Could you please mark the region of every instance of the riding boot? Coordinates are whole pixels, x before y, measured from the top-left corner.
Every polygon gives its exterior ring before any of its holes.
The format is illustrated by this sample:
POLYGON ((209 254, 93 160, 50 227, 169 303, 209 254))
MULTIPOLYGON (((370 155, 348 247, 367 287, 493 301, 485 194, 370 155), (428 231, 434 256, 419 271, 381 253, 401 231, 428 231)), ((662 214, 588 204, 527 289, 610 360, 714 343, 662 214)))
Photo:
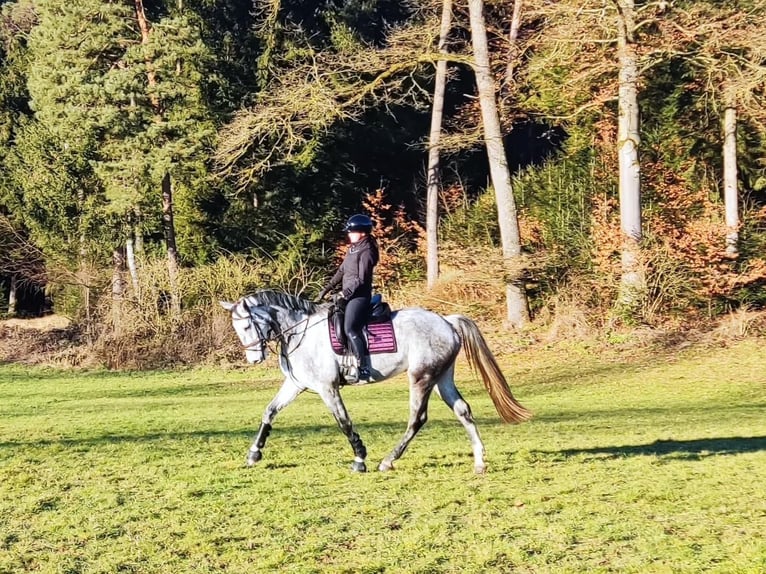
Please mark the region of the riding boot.
POLYGON ((369 356, 367 353, 366 345, 364 339, 358 336, 349 336, 348 340, 350 349, 355 357, 358 371, 358 382, 369 382, 371 377, 369 356))
POLYGON ((371 376, 370 368, 369 363, 369 355, 363 355, 362 357, 357 359, 358 363, 358 376, 359 382, 370 382, 371 376))

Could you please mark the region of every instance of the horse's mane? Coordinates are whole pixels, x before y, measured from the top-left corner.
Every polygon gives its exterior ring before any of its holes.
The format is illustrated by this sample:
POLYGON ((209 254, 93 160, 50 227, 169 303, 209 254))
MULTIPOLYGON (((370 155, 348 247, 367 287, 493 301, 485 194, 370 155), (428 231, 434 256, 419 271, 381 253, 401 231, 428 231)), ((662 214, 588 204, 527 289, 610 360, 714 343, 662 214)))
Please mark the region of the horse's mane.
POLYGON ((268 289, 261 289, 247 296, 248 303, 252 303, 258 306, 271 306, 280 307, 295 312, 300 312, 308 314, 314 314, 320 305, 306 299, 279 291, 268 289))

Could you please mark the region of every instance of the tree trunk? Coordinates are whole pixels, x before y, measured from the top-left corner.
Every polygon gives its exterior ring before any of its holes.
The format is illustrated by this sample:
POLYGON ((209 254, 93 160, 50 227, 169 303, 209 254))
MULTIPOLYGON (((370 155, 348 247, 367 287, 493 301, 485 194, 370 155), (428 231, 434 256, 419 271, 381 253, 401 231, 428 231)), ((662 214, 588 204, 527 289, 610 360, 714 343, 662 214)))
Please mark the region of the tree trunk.
POLYGON ((141 298, 140 289, 140 285, 137 266, 134 239, 131 231, 126 241, 126 260, 127 266, 131 279, 135 299, 140 302, 141 298))
MULTIPOLYGON (((141 43, 146 46, 149 43, 150 33, 150 26, 144 10, 143 0, 135 0, 136 14, 139 27, 141 34, 141 43)), ((153 63, 147 59, 146 64, 147 84, 150 90, 150 94, 149 98, 155 113, 159 113, 160 109, 160 103, 159 98, 154 89, 156 86, 156 76, 153 63)))
MULTIPOLYGON (((85 312, 85 334, 88 345, 94 344, 94 337, 92 321, 91 294, 90 288, 89 267, 87 259, 88 252, 85 231, 81 229, 79 237, 79 266, 77 278, 80 285, 82 301, 82 306, 85 312)), ((85 198, 85 190, 79 187, 78 192, 78 205, 83 209, 85 198)))
POLYGON ((143 216, 139 208, 135 208, 134 213, 135 219, 133 227, 134 251, 136 255, 140 259, 137 259, 137 266, 140 260, 144 253, 144 240, 143 233, 141 229, 143 216))
POLYGON ((178 282, 179 264, 179 259, 176 244, 174 225, 172 194, 170 175, 166 173, 162 183, 163 211, 163 223, 167 253, 167 261, 171 294, 171 309, 175 318, 178 318, 180 314, 180 294, 178 282))
POLYGON ((498 214, 506 285, 507 319, 510 325, 518 329, 529 323, 529 312, 523 282, 524 269, 521 254, 520 236, 516 208, 512 190, 510 174, 505 152, 495 93, 495 85, 490 66, 486 29, 483 13, 483 0, 469 0, 470 25, 475 64, 474 65, 485 139, 492 183, 495 192, 498 214))
MULTIPOLYGON (((440 141, 446 85, 447 61, 441 58, 437 64, 436 71, 429 141, 429 149, 427 179, 427 208, 426 225, 427 247, 427 288, 431 289, 435 286, 439 273, 438 238, 438 204, 441 179, 440 174, 440 141)), ((451 26, 452 0, 443 0, 439 42, 438 50, 442 55, 447 53, 447 40, 451 26)))
POLYGON ((738 235, 739 223, 739 214, 737 181, 738 177, 737 170, 736 130, 737 126, 737 112, 735 106, 730 103, 724 111, 723 173, 724 186, 725 220, 727 229, 726 238, 726 255, 735 259, 738 255, 739 239, 738 235))
POLYGON ((114 248, 112 255, 113 266, 112 279, 112 323, 114 336, 119 337, 122 329, 122 319, 124 294, 126 289, 125 274, 125 253, 122 248, 114 248))
POLYGON ((11 275, 10 281, 8 303, 8 317, 16 317, 17 311, 18 281, 16 275, 11 275))
MULTIPOLYGON (((167 254, 167 261, 171 294, 171 310, 176 319, 180 313, 180 294, 178 288, 178 281, 179 259, 176 245, 172 204, 172 189, 170 173, 166 171, 162 180, 162 186, 163 226, 165 235, 167 254)), ((147 84, 150 91, 150 100, 156 115, 159 121, 162 112, 160 100, 154 89, 157 83, 154 67, 152 61, 147 61, 147 84)), ((136 12, 143 45, 148 44, 151 31, 150 25, 145 14, 143 0, 135 0, 136 12)))
POLYGON ((618 298, 619 304, 632 308, 643 296, 645 289, 645 278, 640 259, 640 243, 642 236, 639 149, 640 140, 639 123, 638 91, 637 87, 638 71, 637 56, 633 39, 634 23, 634 0, 617 0, 618 10, 617 24, 618 30, 619 85, 618 104, 618 135, 619 193, 622 240, 622 251, 621 255, 622 271, 620 291, 618 298))
POLYGON ((518 43, 518 34, 521 23, 522 0, 515 0, 512 14, 511 25, 509 35, 509 47, 505 78, 505 85, 510 86, 513 81, 515 66, 517 60, 519 56, 518 43))

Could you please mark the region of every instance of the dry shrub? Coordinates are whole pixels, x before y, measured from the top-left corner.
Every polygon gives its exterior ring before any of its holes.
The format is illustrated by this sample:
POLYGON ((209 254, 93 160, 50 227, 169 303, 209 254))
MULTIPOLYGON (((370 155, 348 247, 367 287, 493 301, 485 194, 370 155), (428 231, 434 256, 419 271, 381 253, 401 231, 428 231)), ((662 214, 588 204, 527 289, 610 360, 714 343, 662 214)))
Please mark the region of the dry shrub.
POLYGON ((741 339, 749 336, 762 335, 766 330, 766 312, 762 311, 755 311, 744 306, 727 314, 720 318, 712 332, 713 338, 720 341, 725 342, 741 339))
POLYGON ((183 310, 177 320, 167 319, 161 329, 144 330, 136 328, 135 324, 129 329, 123 329, 118 336, 113 332, 106 332, 98 338, 93 347, 93 353, 106 367, 116 369, 136 369, 170 367, 180 365, 192 365, 208 362, 229 363, 241 358, 241 350, 237 339, 231 326, 230 316, 215 303, 194 308, 183 310))
MULTIPOLYGON (((645 238, 642 243, 641 262, 647 288, 639 310, 641 319, 649 324, 665 323, 676 314, 683 313, 686 320, 704 320, 705 303, 733 299, 739 289, 755 285, 766 280, 766 261, 754 257, 745 262, 734 261, 725 252, 726 225, 723 221, 723 208, 720 202, 712 200, 706 183, 691 187, 684 179, 683 174, 694 173, 694 168, 674 170, 660 163, 646 162, 645 185, 658 199, 645 213, 645 238)), ((591 197, 591 234, 593 239, 592 260, 594 280, 591 285, 598 300, 610 308, 614 303, 622 271, 620 259, 622 237, 619 218, 619 206, 616 198, 602 194, 591 197)))
POLYGON ((0 362, 7 362, 27 364, 41 364, 61 366, 89 366, 87 354, 83 352, 78 329, 71 325, 64 328, 40 328, 34 325, 6 324, 0 325, 0 362))
POLYGON ((195 305, 201 302, 216 303, 220 300, 234 301, 247 294, 266 285, 274 284, 274 269, 270 262, 264 262, 241 256, 229 256, 220 258, 211 264, 183 270, 181 278, 182 299, 189 304, 195 305))
POLYGON ((619 205, 617 200, 604 194, 596 194, 591 199, 591 234, 593 241, 591 263, 593 267, 593 274, 602 280, 594 282, 589 286, 598 290, 595 294, 597 300, 603 302, 606 307, 611 307, 615 299, 620 273, 620 254, 622 247, 622 235, 619 217, 619 205))
POLYGON ((665 242, 648 244, 641 253, 641 263, 646 281, 646 289, 641 304, 641 316, 648 325, 668 324, 674 320, 675 314, 684 322, 688 322, 698 315, 694 312, 699 302, 698 277, 686 267, 685 262, 678 259, 665 242))
POLYGON ((220 258, 215 264, 182 270, 179 279, 182 303, 181 316, 174 316, 169 305, 169 286, 167 268, 164 260, 144 262, 139 271, 140 282, 138 292, 131 286, 121 303, 119 315, 115 317, 113 302, 107 293, 99 299, 98 313, 100 330, 91 352, 108 368, 138 368, 193 364, 211 360, 221 361, 230 360, 240 351, 228 314, 218 304, 219 299, 232 301, 264 285, 270 276, 267 265, 240 257, 220 258))
POLYGON ((464 186, 459 182, 454 182, 444 186, 439 195, 439 199, 441 203, 441 207, 444 213, 449 215, 461 210, 465 210, 470 203, 464 186))
POLYGON ((519 234, 522 239, 525 248, 538 253, 542 252, 546 249, 545 234, 545 226, 543 221, 529 213, 528 210, 521 209, 518 213, 519 234))
POLYGON ((679 174, 696 172, 692 163, 680 170, 673 170, 660 163, 647 163, 646 168, 647 178, 654 189, 654 193, 663 198, 661 205, 647 213, 647 225, 655 242, 659 242, 668 258, 678 261, 677 267, 684 270, 699 298, 706 300, 720 300, 732 297, 736 290, 757 283, 766 279, 766 261, 760 258, 753 258, 742 264, 738 264, 725 253, 725 239, 727 230, 723 217, 724 209, 720 202, 711 199, 710 190, 713 186, 703 181, 699 186, 690 186, 679 174))
POLYGON ((439 279, 433 289, 426 291, 421 282, 386 294, 394 307, 420 306, 442 314, 463 314, 476 320, 487 321, 495 321, 505 316, 505 287, 503 282, 502 255, 498 248, 479 246, 464 247, 446 243, 440 246, 441 271, 439 279))
POLYGON ((543 339, 548 343, 566 340, 584 340, 593 338, 596 334, 596 328, 592 320, 593 314, 581 300, 573 294, 571 290, 558 293, 550 298, 546 305, 538 315, 537 319, 541 325, 545 325, 547 329, 543 339))

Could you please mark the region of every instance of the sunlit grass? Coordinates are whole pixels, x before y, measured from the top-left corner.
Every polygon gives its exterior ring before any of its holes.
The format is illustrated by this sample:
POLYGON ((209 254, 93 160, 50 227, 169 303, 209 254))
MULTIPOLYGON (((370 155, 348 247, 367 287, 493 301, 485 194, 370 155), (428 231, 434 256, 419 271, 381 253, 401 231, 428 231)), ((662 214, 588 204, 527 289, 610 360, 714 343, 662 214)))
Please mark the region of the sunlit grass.
MULTIPOLYGON (((222 572, 766 572, 766 388, 761 341, 748 341, 731 348, 691 352, 677 358, 621 362, 596 358, 583 351, 520 353, 500 359, 518 399, 536 414, 532 421, 515 427, 501 424, 480 384, 461 365, 459 385, 471 403, 487 448, 488 475, 474 476, 469 444, 462 428, 438 399, 432 402, 429 422, 391 473, 351 474, 351 449, 317 396, 303 395, 278 417, 260 465, 248 470, 242 463, 263 409, 277 389, 279 375, 271 368, 153 373, 87 373, 0 366, 0 572, 139 573, 222 572)), ((371 469, 392 448, 405 428, 408 398, 404 379, 392 383, 343 390, 347 406, 368 448, 371 469)))

